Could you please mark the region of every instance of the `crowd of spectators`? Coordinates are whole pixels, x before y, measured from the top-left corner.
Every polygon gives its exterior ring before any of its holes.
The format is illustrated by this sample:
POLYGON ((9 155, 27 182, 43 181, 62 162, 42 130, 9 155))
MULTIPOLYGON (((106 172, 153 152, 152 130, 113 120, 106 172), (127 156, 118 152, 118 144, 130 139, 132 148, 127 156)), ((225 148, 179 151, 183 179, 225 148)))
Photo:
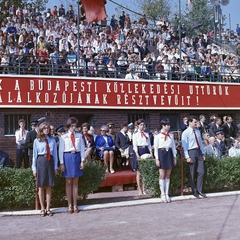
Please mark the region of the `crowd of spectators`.
POLYGON ((213 31, 199 32, 194 36, 190 38, 186 26, 182 23, 179 30, 179 20, 176 13, 172 20, 160 18, 154 26, 150 25, 145 14, 136 21, 131 21, 131 16, 123 11, 117 19, 114 14, 108 22, 86 24, 86 20, 82 18, 78 27, 78 16, 71 5, 64 8, 63 4, 52 9, 48 8, 46 12, 41 13, 35 4, 25 5, 21 8, 14 5, 9 6, 7 1, 1 8, 0 17, 1 24, 0 33, 0 73, 22 74, 65 75, 99 77, 111 77, 135 79, 159 79, 188 80, 238 82, 240 78, 240 32, 238 25, 235 33, 228 30, 222 32, 222 39, 238 46, 236 54, 232 54, 229 50, 213 43, 214 35, 213 31))
MULTIPOLYGON (((214 115, 210 116, 210 121, 207 125, 205 115, 201 114, 199 117, 199 120, 197 126, 201 133, 205 152, 205 155, 209 155, 214 158, 238 157, 240 156, 240 124, 234 124, 233 119, 230 115, 221 118, 214 115)), ((180 127, 182 132, 186 130, 188 126, 187 123, 188 118, 184 116, 183 121, 180 127)))

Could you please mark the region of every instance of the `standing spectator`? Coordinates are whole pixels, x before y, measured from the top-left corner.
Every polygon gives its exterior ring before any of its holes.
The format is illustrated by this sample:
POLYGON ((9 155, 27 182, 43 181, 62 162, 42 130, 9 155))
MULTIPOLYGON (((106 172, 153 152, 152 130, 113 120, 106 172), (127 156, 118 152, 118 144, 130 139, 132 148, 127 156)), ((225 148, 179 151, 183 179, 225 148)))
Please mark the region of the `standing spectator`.
POLYGON ((193 195, 198 199, 200 194, 204 198, 208 197, 202 192, 203 181, 204 177, 204 162, 205 158, 201 135, 200 136, 200 131, 196 128, 197 126, 197 119, 195 116, 192 116, 188 117, 188 123, 189 127, 182 133, 182 145, 184 150, 184 154, 187 162, 189 164, 190 176, 190 184, 192 189, 193 195), (196 184, 195 181, 195 173, 197 169, 198 174, 196 184))
POLYGON ((166 118, 161 120, 161 130, 159 134, 155 135, 154 140, 154 153, 156 161, 156 165, 159 169, 159 183, 161 194, 161 200, 166 203, 167 202, 171 202, 168 193, 169 192, 170 180, 172 169, 176 164, 176 151, 174 137, 172 133, 169 133, 170 129, 170 123, 169 119, 166 118))
POLYGON ((119 18, 119 23, 122 30, 124 28, 125 20, 125 11, 122 11, 122 13, 119 18))
POLYGON ((212 121, 209 125, 209 131, 211 138, 212 136, 215 137, 216 133, 216 131, 220 130, 221 126, 222 123, 221 118, 217 117, 216 116, 213 123, 212 121))
POLYGON ((78 121, 76 118, 72 117, 67 120, 66 126, 69 131, 60 137, 59 150, 60 168, 63 173, 63 175, 66 179, 66 193, 68 204, 68 213, 72 214, 73 212, 78 213, 79 211, 77 206, 78 190, 78 181, 79 177, 83 175, 84 162, 85 158, 85 150, 84 152, 85 147, 82 134, 76 132, 78 121))
POLYGON ((239 37, 240 35, 240 29, 239 24, 236 24, 236 32, 239 37))
POLYGON ((183 123, 180 124, 180 126, 181 132, 182 132, 187 129, 188 125, 187 120, 188 122, 188 118, 186 117, 183 118, 183 123))
POLYGON ((33 160, 32 169, 34 177, 36 177, 36 186, 38 187, 38 191, 39 199, 41 207, 40 216, 43 217, 46 215, 51 216, 54 214, 50 210, 50 206, 52 190, 51 186, 55 186, 55 176, 58 172, 58 165, 57 148, 55 139, 50 135, 50 126, 48 122, 44 122, 39 125, 39 131, 37 137, 34 141, 33 148, 33 160), (44 189, 46 189, 46 209, 45 211, 44 189))
POLYGON ((219 150, 219 155, 220 153, 219 157, 222 158, 227 156, 227 151, 226 146, 224 140, 224 135, 222 130, 217 130, 215 134, 217 135, 215 135, 216 141, 216 146, 217 146, 219 150))
POLYGON ((59 17, 63 17, 61 16, 65 15, 65 9, 63 5, 64 4, 60 4, 60 6, 58 10, 59 17))
POLYGON ((208 128, 207 124, 205 123, 206 119, 205 115, 201 114, 199 117, 200 126, 199 131, 200 129, 201 137, 203 133, 207 132, 207 128, 208 128))
POLYGON ((128 160, 130 156, 129 148, 131 144, 130 140, 127 134, 128 126, 127 122, 121 125, 121 131, 117 133, 116 134, 115 143, 117 148, 120 152, 121 153, 121 157, 124 157, 126 160, 126 165, 128 165, 128 160))
POLYGON ((229 149, 231 145, 231 139, 234 139, 236 137, 236 133, 237 133, 235 125, 234 125, 232 117, 229 114, 226 118, 226 123, 225 123, 222 125, 223 129, 223 131, 227 147, 229 149))
POLYGON ((110 22, 110 24, 112 31, 115 31, 116 27, 116 22, 115 15, 112 15, 110 22))
POLYGON ((150 141, 150 138, 148 133, 144 132, 145 125, 145 121, 144 119, 140 119, 136 121, 136 124, 138 129, 133 135, 133 147, 134 155, 133 159, 132 168, 137 170, 136 179, 137 184, 138 188, 139 195, 145 194, 141 187, 140 174, 140 170, 138 169, 138 165, 137 161, 141 159, 141 155, 148 153, 152 155, 152 149, 150 141))
POLYGON ((66 13, 66 15, 70 20, 70 18, 74 18, 74 13, 73 6, 71 5, 69 5, 69 9, 66 13))
POLYGON ((26 146, 26 137, 28 132, 29 131, 25 130, 25 123, 26 123, 24 119, 20 119, 18 122, 19 126, 19 128, 20 129, 16 130, 15 135, 17 147, 16 154, 17 155, 16 162, 16 168, 21 168, 22 160, 23 158, 24 160, 24 168, 28 168, 28 154, 26 146))

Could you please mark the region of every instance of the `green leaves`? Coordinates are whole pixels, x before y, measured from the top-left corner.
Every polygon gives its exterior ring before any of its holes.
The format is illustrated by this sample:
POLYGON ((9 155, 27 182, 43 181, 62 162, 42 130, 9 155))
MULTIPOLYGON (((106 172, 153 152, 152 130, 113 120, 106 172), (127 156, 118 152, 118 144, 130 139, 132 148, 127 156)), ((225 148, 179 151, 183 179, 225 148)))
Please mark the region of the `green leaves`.
MULTIPOLYGON (((35 181, 31 169, 22 169, 4 168, 0 168, 0 209, 19 208, 28 206, 29 207, 34 208, 36 194, 36 190, 35 181)), ((102 165, 100 161, 92 161, 85 163, 84 170, 84 176, 79 178, 79 201, 87 198, 88 194, 98 189, 101 183, 105 178, 105 169, 102 165)), ((66 206, 65 182, 65 178, 63 178, 60 170, 56 178, 56 185, 52 189, 52 196, 51 207, 57 207, 66 206)))
MULTIPOLYGON (((205 163, 204 191, 205 192, 218 192, 225 191, 238 190, 240 185, 240 158, 233 158, 215 159, 207 156, 205 163)), ((141 172, 141 176, 145 186, 149 193, 150 194, 155 197, 159 197, 160 193, 158 178, 159 180, 159 171, 155 166, 155 162, 154 158, 149 160, 143 160, 139 161, 139 167, 141 172)), ((182 162, 178 157, 177 161, 177 165, 173 168, 171 176, 170 191, 170 195, 179 195, 181 186, 181 170, 182 162)), ((185 160, 184 162, 184 187, 190 187, 189 182, 189 169, 185 160)))

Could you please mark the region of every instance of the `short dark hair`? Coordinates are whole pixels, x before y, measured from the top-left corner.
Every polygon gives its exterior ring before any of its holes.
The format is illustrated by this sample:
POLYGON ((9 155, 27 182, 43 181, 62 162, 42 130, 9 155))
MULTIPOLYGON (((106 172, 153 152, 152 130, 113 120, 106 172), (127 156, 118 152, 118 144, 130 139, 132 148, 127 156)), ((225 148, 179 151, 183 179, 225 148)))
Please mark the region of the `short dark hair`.
POLYGON ((145 120, 143 119, 138 119, 136 123, 138 124, 136 125, 140 125, 141 123, 145 123, 145 120))
POLYGON ((167 118, 163 118, 160 123, 162 128, 162 126, 170 125, 170 120, 167 118))
POLYGON ((126 122, 122 124, 121 123, 121 128, 128 127, 128 123, 126 122))
POLYGON ((68 128, 70 128, 71 124, 75 124, 74 123, 78 124, 78 120, 74 117, 70 117, 67 121, 66 126, 68 128))
POLYGON ((197 117, 192 115, 188 116, 187 124, 189 124, 189 122, 192 122, 195 118, 197 121, 197 117))
POLYGON ((87 127, 88 130, 90 130, 90 124, 86 122, 81 125, 82 129, 83 127, 87 127))

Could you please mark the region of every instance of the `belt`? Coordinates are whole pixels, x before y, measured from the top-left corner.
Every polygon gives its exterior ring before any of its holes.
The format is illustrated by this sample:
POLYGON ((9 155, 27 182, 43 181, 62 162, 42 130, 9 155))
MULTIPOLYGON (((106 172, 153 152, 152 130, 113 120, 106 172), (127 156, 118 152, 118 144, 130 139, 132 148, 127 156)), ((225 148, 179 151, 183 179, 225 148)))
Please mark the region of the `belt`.
POLYGON ((145 148, 149 146, 147 146, 137 146, 137 148, 145 148))
MULTIPOLYGON (((41 154, 43 155, 38 155, 38 157, 43 157, 47 158, 47 154, 41 154)), ((50 155, 51 157, 53 156, 51 155, 50 155)))
POLYGON ((167 151, 171 149, 172 148, 158 148, 158 150, 166 150, 167 151))
POLYGON ((75 152, 77 151, 67 151, 69 152, 65 152, 63 153, 68 153, 75 154, 79 153, 79 151, 75 152))
POLYGON ((196 150, 200 150, 200 148, 192 148, 194 149, 190 149, 187 151, 196 150))

